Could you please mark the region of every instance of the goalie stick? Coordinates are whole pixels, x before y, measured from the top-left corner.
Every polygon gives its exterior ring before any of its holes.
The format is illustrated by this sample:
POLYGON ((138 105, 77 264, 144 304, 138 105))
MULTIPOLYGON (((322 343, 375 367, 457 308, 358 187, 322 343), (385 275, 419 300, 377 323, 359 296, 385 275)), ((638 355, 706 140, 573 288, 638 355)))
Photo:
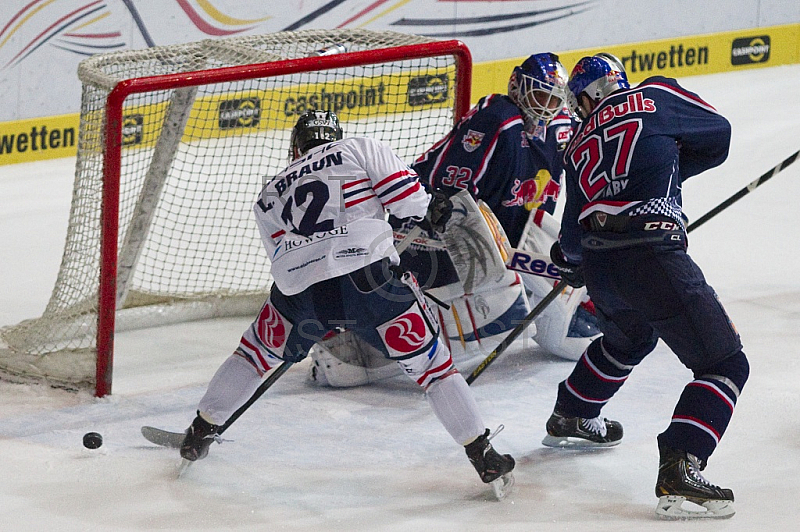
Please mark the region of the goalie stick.
MULTIPOLYGON (((262 384, 261 383, 253 394, 240 408, 236 410, 224 424, 220 426, 217 435, 221 435, 275 383, 294 363, 286 361, 276 368, 262 384)), ((185 432, 173 432, 150 426, 142 426, 141 431, 144 438, 157 445, 172 448, 180 448, 185 436, 185 432)), ((405 239, 396 246, 398 254, 402 253, 424 230, 416 225, 407 235, 405 239)), ((182 474, 188 466, 187 460, 183 460, 179 467, 178 476, 182 474)))
POLYGON ((755 189, 775 175, 796 161, 800 154, 800 150, 798 150, 783 161, 756 179, 751 182, 724 201, 699 218, 694 222, 688 225, 687 229, 687 233, 703 224, 755 189))

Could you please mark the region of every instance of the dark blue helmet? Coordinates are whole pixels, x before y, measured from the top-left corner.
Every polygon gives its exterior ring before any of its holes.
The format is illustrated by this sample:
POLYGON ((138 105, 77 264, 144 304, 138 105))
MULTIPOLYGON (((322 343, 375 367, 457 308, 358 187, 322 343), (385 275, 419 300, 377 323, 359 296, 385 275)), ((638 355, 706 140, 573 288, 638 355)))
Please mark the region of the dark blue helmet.
POLYGON ((515 67, 510 78, 508 86, 508 95, 522 111, 526 117, 532 119, 536 123, 542 122, 546 124, 556 116, 563 106, 566 100, 567 74, 557 55, 550 53, 541 53, 532 55, 519 66, 515 67))
POLYGON ((331 111, 311 110, 301 115, 292 131, 290 143, 290 160, 295 159, 314 147, 343 138, 343 132, 336 114, 331 111))
POLYGON ((622 62, 614 55, 607 53, 601 53, 593 56, 580 59, 573 69, 569 79, 568 86, 569 91, 568 100, 571 110, 580 116, 585 117, 579 103, 579 97, 583 92, 594 101, 598 101, 620 89, 626 89, 630 87, 622 62))

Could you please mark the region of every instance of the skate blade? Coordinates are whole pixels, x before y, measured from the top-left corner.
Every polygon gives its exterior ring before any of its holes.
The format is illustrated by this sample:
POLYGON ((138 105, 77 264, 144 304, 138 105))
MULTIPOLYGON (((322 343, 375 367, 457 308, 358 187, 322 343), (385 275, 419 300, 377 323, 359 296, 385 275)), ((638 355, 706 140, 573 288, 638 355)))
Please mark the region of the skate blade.
POLYGON ((182 459, 182 460, 178 466, 176 472, 176 478, 179 480, 191 465, 193 462, 189 460, 185 459, 182 459))
POLYGON ((594 442, 592 441, 577 437, 567 437, 553 436, 548 434, 542 441, 542 445, 555 448, 582 449, 591 449, 612 447, 620 444, 621 440, 603 443, 594 442))
POLYGON ((509 472, 494 480, 490 484, 497 500, 502 500, 510 493, 514 485, 515 479, 512 472, 509 472))
POLYGON ((668 520, 707 519, 724 519, 732 517, 735 512, 733 505, 733 501, 725 500, 711 500, 698 504, 689 501, 684 497, 675 495, 661 496, 656 509, 656 513, 661 519, 668 520))

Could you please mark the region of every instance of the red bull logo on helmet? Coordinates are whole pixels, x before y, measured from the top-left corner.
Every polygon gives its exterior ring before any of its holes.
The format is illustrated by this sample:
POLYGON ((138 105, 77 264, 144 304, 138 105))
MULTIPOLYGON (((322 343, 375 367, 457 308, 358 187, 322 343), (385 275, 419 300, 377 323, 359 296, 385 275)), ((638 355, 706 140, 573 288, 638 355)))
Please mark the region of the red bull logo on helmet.
POLYGON ((562 75, 556 70, 546 71, 546 81, 552 85, 558 87, 563 87, 566 85, 566 81, 562 75))
POLYGON ((585 73, 586 71, 583 66, 582 62, 578 62, 574 67, 572 71, 572 75, 585 73))
POLYGON ((613 71, 609 71, 606 75, 606 80, 609 84, 617 82, 622 80, 622 74, 621 72, 612 70, 613 71))

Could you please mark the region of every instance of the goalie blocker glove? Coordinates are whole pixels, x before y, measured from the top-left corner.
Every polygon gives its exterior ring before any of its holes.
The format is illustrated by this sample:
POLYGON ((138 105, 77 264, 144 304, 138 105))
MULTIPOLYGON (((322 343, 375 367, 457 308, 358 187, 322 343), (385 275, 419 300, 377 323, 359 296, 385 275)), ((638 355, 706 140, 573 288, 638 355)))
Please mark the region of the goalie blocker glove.
POLYGON ((440 190, 430 190, 431 198, 425 218, 417 224, 428 232, 444 233, 446 226, 452 215, 453 208, 453 204, 446 193, 440 190))
POLYGON ((582 269, 579 265, 572 264, 565 258, 558 240, 551 246, 550 255, 552 261, 556 267, 562 279, 570 286, 576 288, 582 288, 585 284, 582 269))

